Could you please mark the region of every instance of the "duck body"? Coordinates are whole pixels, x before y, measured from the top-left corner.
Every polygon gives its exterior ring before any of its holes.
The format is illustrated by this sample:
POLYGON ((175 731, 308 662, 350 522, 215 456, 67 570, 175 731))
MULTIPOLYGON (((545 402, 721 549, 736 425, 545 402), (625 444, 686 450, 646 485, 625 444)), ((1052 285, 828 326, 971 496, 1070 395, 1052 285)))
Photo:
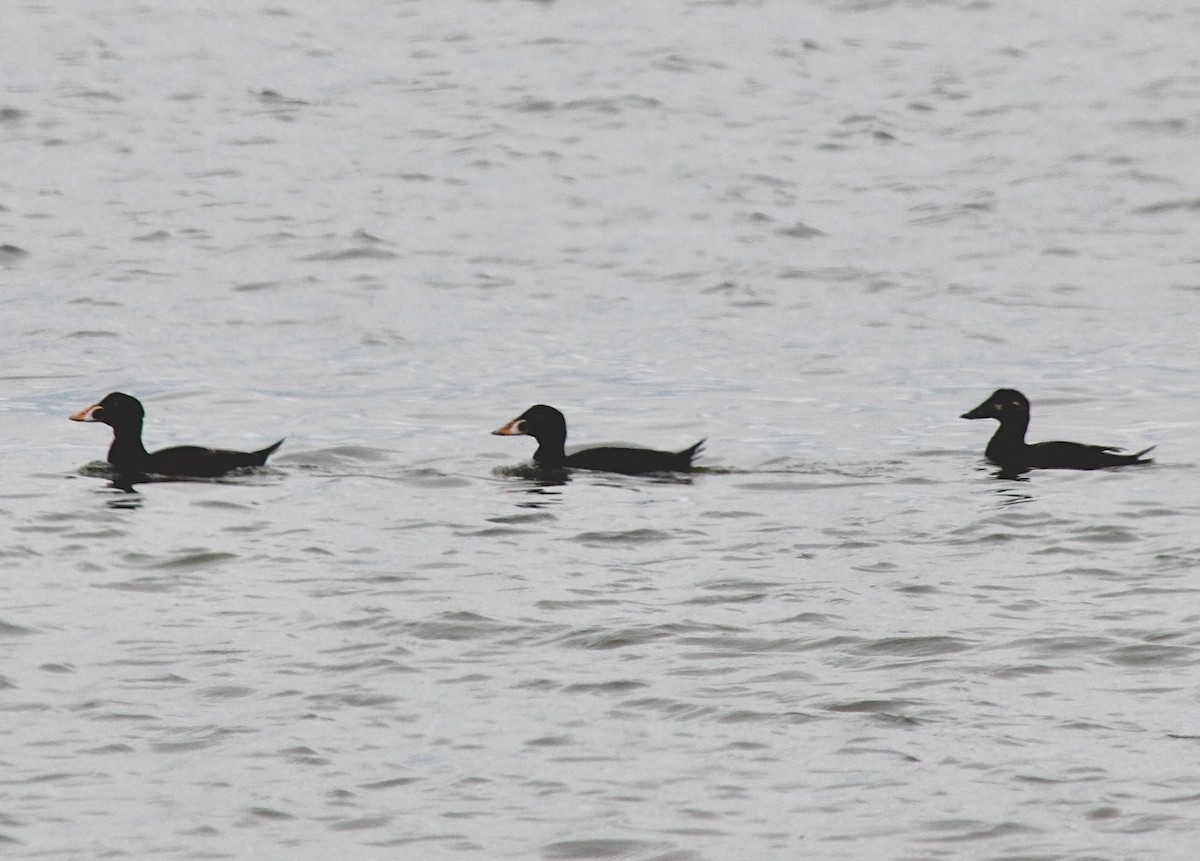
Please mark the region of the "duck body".
POLYGON ((989 460, 1005 469, 1024 469, 1041 468, 1087 470, 1150 463, 1152 459, 1144 457, 1154 446, 1135 453, 1126 453, 1118 447, 1094 445, 1063 441, 1049 441, 1030 444, 1024 441, 1030 418, 1030 403, 1023 394, 1013 389, 999 389, 977 407, 960 417, 966 419, 994 418, 1001 424, 986 446, 985 455, 989 460))
POLYGON ((135 397, 115 391, 95 404, 71 416, 72 421, 104 423, 112 427, 114 435, 107 459, 115 472, 122 475, 153 475, 180 478, 204 478, 217 477, 238 469, 260 466, 284 443, 282 439, 270 446, 255 452, 244 452, 187 445, 147 452, 142 442, 142 430, 144 422, 144 407, 135 397))
POLYGON ((632 447, 607 446, 582 449, 569 454, 564 450, 567 433, 565 418, 559 410, 546 405, 535 405, 516 418, 494 431, 494 435, 532 435, 539 443, 534 455, 534 462, 545 469, 569 468, 611 472, 633 475, 660 472, 691 471, 693 458, 702 450, 704 439, 681 451, 674 452, 632 447))

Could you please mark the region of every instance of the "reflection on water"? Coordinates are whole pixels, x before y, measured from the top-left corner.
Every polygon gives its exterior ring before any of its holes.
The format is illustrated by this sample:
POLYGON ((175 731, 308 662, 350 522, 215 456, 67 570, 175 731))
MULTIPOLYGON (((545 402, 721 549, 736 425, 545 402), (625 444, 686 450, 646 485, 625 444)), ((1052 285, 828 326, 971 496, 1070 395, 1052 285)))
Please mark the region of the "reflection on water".
MULTIPOLYGON (((1008 487, 999 488, 995 491, 1002 499, 1002 505, 1012 505, 1030 502, 1035 498, 1032 493, 1028 493, 1018 492, 1016 489, 1008 487)), ((1014 478, 1006 477, 1016 481, 1027 481, 1027 479, 1019 476, 1014 478)))
POLYGON ((562 486, 568 483, 571 479, 572 470, 561 468, 550 468, 544 467, 534 462, 530 462, 514 466, 498 467, 492 470, 492 474, 500 477, 516 479, 537 489, 562 486))

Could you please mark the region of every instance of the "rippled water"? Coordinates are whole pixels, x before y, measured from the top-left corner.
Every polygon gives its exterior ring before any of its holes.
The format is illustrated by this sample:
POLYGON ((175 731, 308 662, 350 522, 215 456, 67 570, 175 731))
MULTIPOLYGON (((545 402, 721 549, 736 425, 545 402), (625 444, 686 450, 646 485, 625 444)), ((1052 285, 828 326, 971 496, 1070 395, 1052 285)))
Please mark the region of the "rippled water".
POLYGON ((9 857, 721 859, 1190 859, 1200 832, 1196 449, 1200 433, 1196 347, 1200 9, 1174 3, 601 3, 293 3, 271 5, 20 3, 0 32, 0 376, 7 479, 1 495, 0 838, 9 857), (268 470, 222 481, 155 483, 125 494, 95 475, 108 430, 65 417, 118 388, 144 398, 150 448, 189 442, 253 449, 288 436, 268 470), (487 435, 536 401, 564 409, 576 443, 624 439, 672 449, 709 437, 699 473, 668 479, 580 473, 557 485, 521 472, 533 441, 487 435), (981 457, 992 424, 955 418, 1000 385, 1020 387, 1035 404, 1031 436, 1157 448, 1149 468, 997 479, 981 457))

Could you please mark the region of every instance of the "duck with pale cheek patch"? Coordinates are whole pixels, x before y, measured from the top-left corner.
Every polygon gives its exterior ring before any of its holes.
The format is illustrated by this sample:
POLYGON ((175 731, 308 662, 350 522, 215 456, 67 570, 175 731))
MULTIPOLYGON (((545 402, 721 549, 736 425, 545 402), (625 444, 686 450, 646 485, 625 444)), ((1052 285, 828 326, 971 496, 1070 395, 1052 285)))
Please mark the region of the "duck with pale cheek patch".
POLYGON ((977 407, 960 417, 966 419, 997 419, 1000 425, 986 447, 985 454, 990 461, 1006 469, 1050 468, 1088 470, 1137 464, 1152 463, 1151 459, 1144 457, 1154 446, 1132 454, 1123 453, 1119 447, 1091 445, 1073 442, 1051 441, 1029 444, 1024 441, 1030 418, 1030 403, 1022 393, 1013 389, 999 389, 977 407))
POLYGON ((565 418, 559 410, 545 405, 534 405, 520 416, 494 431, 495 435, 530 435, 539 443, 533 459, 539 466, 550 469, 573 468, 629 474, 691 471, 693 458, 701 451, 704 440, 678 452, 672 452, 630 447, 595 447, 567 454, 564 449, 567 433, 565 418))
POLYGON ((268 457, 282 445, 283 439, 257 452, 244 452, 214 449, 196 446, 177 446, 150 453, 145 449, 141 438, 144 419, 144 407, 135 397, 115 391, 99 402, 71 416, 72 421, 105 423, 112 428, 114 436, 107 459, 113 470, 122 475, 153 475, 173 477, 216 477, 238 469, 264 465, 268 457))

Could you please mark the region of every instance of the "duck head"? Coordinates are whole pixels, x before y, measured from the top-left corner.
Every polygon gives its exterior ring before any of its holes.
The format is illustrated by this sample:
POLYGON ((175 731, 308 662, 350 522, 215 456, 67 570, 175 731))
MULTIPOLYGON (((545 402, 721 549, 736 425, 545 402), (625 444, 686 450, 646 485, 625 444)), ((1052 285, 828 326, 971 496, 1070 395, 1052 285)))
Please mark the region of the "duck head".
POLYGON ((143 406, 135 397, 119 392, 115 392, 107 395, 100 401, 70 416, 70 420, 84 422, 100 422, 115 428, 141 426, 145 415, 143 406))
POLYGON ((1030 405, 1028 399, 1020 392, 1014 389, 998 389, 988 398, 976 407, 968 412, 961 415, 962 419, 981 419, 990 418, 1004 422, 1019 418, 1029 419, 1030 405))
POLYGON ((550 406, 540 404, 531 407, 518 417, 492 432, 495 435, 530 435, 539 441, 548 440, 565 441, 567 432, 565 418, 560 411, 550 406))

